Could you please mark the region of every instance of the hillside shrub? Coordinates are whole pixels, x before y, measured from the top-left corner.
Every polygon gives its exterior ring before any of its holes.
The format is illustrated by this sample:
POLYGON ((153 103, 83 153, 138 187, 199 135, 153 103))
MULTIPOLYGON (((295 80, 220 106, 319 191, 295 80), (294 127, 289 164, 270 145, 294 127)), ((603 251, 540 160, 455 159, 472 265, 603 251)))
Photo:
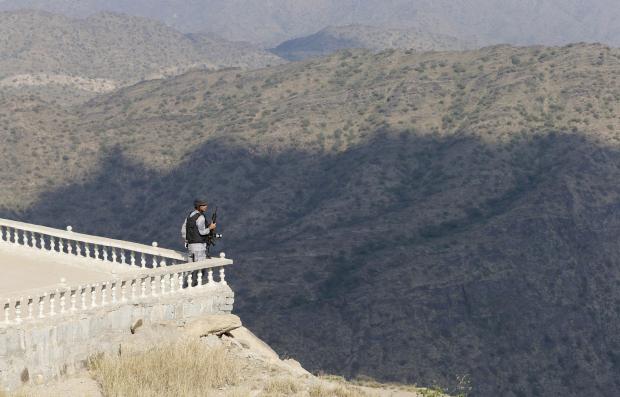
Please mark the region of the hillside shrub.
POLYGON ((167 396, 204 396, 208 390, 238 384, 241 368, 241 363, 223 348, 213 349, 197 340, 192 340, 156 347, 146 352, 115 356, 101 356, 92 358, 89 363, 89 369, 93 377, 100 383, 104 396, 140 396, 144 397, 167 396))

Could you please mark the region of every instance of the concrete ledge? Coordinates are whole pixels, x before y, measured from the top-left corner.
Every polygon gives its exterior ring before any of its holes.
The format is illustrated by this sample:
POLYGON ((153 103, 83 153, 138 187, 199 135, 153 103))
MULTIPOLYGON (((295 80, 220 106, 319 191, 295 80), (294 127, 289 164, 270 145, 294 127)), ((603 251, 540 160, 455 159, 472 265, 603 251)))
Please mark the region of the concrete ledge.
POLYGON ((220 284, 215 287, 189 290, 170 296, 165 296, 133 304, 118 304, 78 315, 48 318, 22 325, 13 325, 7 328, 0 328, 0 390, 12 391, 26 382, 42 383, 66 374, 71 374, 86 366, 89 357, 97 353, 107 353, 118 352, 122 342, 131 332, 131 327, 140 320, 146 326, 163 321, 181 322, 207 314, 226 314, 232 311, 234 300, 234 293, 226 284, 220 284))

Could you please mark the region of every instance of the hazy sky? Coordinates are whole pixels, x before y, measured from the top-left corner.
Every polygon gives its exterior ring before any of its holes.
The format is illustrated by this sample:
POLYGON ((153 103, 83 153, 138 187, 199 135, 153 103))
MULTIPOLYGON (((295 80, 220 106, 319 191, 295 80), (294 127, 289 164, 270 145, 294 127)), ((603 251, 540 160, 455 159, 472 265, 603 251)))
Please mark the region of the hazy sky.
POLYGON ((467 40, 476 39, 483 44, 503 43, 524 44, 560 44, 583 41, 597 41, 616 46, 620 45, 620 0, 380 0, 150 0, 0 0, 0 9, 39 8, 74 16, 82 16, 105 10, 145 16, 161 20, 178 29, 187 32, 209 31, 233 40, 243 40, 266 45, 273 45, 291 38, 313 33, 327 26, 357 23, 379 26, 404 28, 413 27, 431 32, 459 36, 467 40))

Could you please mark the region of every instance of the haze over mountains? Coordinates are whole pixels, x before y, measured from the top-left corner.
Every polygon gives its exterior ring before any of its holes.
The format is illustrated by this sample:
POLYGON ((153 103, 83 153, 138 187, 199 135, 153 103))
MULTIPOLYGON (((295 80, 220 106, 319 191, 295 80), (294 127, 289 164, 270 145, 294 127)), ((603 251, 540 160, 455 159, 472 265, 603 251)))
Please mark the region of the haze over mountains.
POLYGON ((375 51, 380 51, 388 49, 410 49, 418 51, 431 51, 462 50, 475 47, 475 44, 449 36, 429 33, 417 30, 389 29, 360 25, 348 25, 350 26, 329 27, 309 36, 289 40, 272 49, 274 53, 283 58, 294 61, 315 57, 325 56, 342 49, 367 49, 375 51))
POLYGON ((503 45, 459 52, 419 52, 426 49, 451 50, 504 41, 522 44, 599 41, 620 46, 619 6, 611 1, 550 0, 386 1, 195 1, 0 0, 0 8, 35 7, 65 13, 71 17, 36 11, 0 12, 0 216, 131 240, 182 248, 177 231, 195 196, 205 196, 219 208, 219 224, 226 237, 219 247, 237 262, 231 276, 240 314, 251 328, 281 352, 299 358, 308 369, 430 385, 455 386, 457 375, 469 375, 475 396, 620 395, 620 245, 617 238, 620 227, 620 50, 599 44, 517 47, 503 45), (291 60, 325 56, 291 64, 259 47, 281 44, 276 52, 291 60), (371 51, 341 49, 362 46, 371 51))
POLYGON ((254 68, 284 62, 274 55, 245 43, 234 43, 208 35, 185 35, 159 22, 144 18, 110 13, 99 13, 84 19, 74 19, 46 12, 27 11, 0 12, 0 89, 15 88, 15 92, 32 89, 61 88, 76 90, 89 95, 104 92, 143 80, 178 74, 193 68, 208 68, 237 67, 254 68))
POLYGON ((620 390, 617 375, 620 366, 620 294, 620 250, 617 239, 620 167, 619 51, 598 45, 576 45, 559 48, 496 47, 460 53, 438 53, 345 51, 331 57, 252 71, 195 71, 170 79, 149 81, 104 95, 68 111, 31 100, 1 103, 0 126, 2 141, 2 213, 7 216, 116 237, 180 247, 176 230, 195 195, 205 194, 219 209, 227 254, 237 260, 233 277, 239 312, 246 322, 279 351, 301 359, 307 368, 428 384, 454 385, 456 375, 469 374, 475 395, 616 395, 620 390))
POLYGON ((255 1, 251 0, 208 0, 202 1, 164 0, 0 0, 0 9, 38 8, 73 16, 86 16, 104 10, 144 16, 162 21, 185 33, 212 32, 231 40, 258 43, 266 47, 273 47, 286 40, 315 33, 328 26, 362 24, 380 27, 405 29, 414 28, 435 34, 444 34, 483 45, 505 43, 528 45, 533 44, 564 44, 572 42, 601 42, 611 45, 620 45, 620 8, 615 0, 470 0, 464 1, 442 0, 320 0, 316 1, 290 0, 255 1))

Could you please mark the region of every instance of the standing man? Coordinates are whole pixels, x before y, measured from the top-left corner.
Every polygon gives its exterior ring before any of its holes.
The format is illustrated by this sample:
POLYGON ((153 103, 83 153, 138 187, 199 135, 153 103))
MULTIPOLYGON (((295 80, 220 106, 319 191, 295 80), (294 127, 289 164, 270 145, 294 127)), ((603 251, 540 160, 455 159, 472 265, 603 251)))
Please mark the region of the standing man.
POLYGON ((204 214, 208 207, 207 202, 202 200, 194 200, 194 209, 188 216, 183 224, 181 231, 181 235, 185 242, 188 249, 188 261, 193 262, 201 261, 206 259, 206 247, 207 237, 211 230, 216 228, 216 223, 209 222, 208 226, 204 214))

